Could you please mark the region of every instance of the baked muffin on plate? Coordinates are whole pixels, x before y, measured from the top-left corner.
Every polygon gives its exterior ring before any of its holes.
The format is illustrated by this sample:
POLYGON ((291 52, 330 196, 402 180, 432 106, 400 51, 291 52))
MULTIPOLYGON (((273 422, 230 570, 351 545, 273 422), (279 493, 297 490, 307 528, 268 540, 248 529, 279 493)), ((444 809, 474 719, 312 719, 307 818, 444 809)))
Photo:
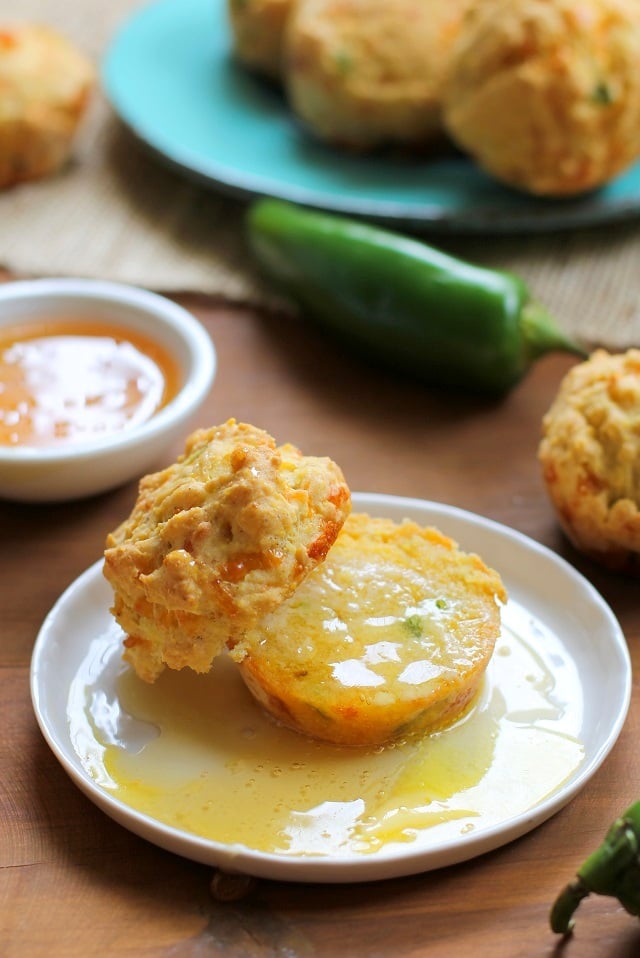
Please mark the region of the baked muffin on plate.
POLYGON ((493 177, 518 189, 543 196, 571 196, 597 188, 618 174, 640 157, 640 5, 636 0, 491 0, 482 0, 469 10, 454 45, 444 98, 444 123, 451 138, 493 177))
POLYGON ((234 54, 240 63, 250 69, 277 81, 282 80, 284 35, 288 19, 297 0, 228 0, 228 13, 232 34, 234 54))
POLYGON ((0 189, 52 174, 59 170, 69 157, 78 126, 86 111, 95 82, 95 71, 92 62, 63 36, 45 25, 28 23, 0 27, 0 189))
POLYGON ((587 360, 572 368, 565 377, 554 401, 544 418, 539 453, 545 484, 562 528, 577 549, 610 569, 640 575, 640 350, 632 349, 615 355, 599 348, 587 360))
POLYGON ((278 606, 326 556, 351 508, 350 492, 339 467, 330 458, 305 456, 291 444, 278 446, 268 433, 248 424, 231 420, 219 426, 194 432, 187 440, 183 456, 165 470, 143 477, 132 513, 107 539, 103 573, 114 589, 113 614, 127 635, 125 657, 142 679, 152 682, 166 666, 177 670, 187 666, 198 672, 208 671, 215 656, 260 618, 278 606))
POLYGON ((285 725, 311 737, 339 745, 379 746, 404 734, 435 731, 459 719, 474 700, 500 632, 500 606, 507 598, 500 576, 475 555, 462 552, 452 540, 432 528, 352 512, 326 558, 283 604, 251 626, 231 651, 251 692, 264 708, 285 725))
POLYGON ((323 141, 358 151, 369 150, 389 144, 408 145, 415 149, 430 146, 442 136, 441 111, 442 86, 449 62, 450 50, 469 0, 362 0, 299 0, 288 22, 285 38, 285 84, 293 111, 313 134, 323 141))

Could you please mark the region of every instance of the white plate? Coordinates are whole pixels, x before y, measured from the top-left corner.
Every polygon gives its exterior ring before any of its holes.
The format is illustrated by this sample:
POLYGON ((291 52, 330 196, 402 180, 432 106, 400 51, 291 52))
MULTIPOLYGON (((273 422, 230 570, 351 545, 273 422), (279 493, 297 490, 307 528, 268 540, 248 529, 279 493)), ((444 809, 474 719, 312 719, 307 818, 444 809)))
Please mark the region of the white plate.
POLYGON ((584 748, 584 758, 559 787, 526 810, 512 814, 506 809, 500 821, 442 839, 437 829, 424 829, 412 842, 391 844, 372 854, 289 855, 263 852, 241 845, 215 842, 167 825, 130 807, 99 786, 79 757, 71 734, 75 710, 82 707, 71 691, 91 642, 115 626, 109 612, 111 593, 101 574, 101 561, 95 563, 65 591, 44 621, 34 648, 31 669, 31 691, 35 713, 47 743, 72 779, 99 808, 133 832, 170 851, 210 865, 278 880, 334 882, 367 881, 413 874, 463 861, 505 844, 542 823, 572 799, 597 770, 613 746, 625 720, 631 693, 631 666, 625 638, 610 608, 586 579, 554 553, 512 529, 456 508, 422 500, 371 494, 354 494, 354 509, 398 520, 407 517, 425 525, 433 524, 458 541, 463 549, 478 552, 488 564, 500 571, 512 603, 528 615, 543 646, 546 636, 552 636, 556 651, 547 651, 551 659, 560 657, 573 671, 580 694, 570 708, 575 707, 576 733, 584 748), (598 709, 582 708, 583 703, 598 702, 598 709))

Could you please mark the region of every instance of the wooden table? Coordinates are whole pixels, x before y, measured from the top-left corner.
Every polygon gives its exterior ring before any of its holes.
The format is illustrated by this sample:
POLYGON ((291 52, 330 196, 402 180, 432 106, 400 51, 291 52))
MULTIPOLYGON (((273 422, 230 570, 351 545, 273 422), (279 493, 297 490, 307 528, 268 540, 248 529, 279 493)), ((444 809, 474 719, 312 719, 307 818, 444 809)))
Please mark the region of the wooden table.
MULTIPOLYGON (((582 905, 574 938, 562 943, 548 928, 549 905, 618 812, 640 794, 640 697, 635 687, 629 716, 619 741, 601 769, 569 806, 525 837, 471 862, 404 879, 359 885, 301 885, 259 881, 249 896, 225 903, 210 894, 212 870, 156 848, 111 821, 76 789, 47 747, 36 724, 29 699, 29 665, 32 646, 42 620, 62 590, 101 554, 105 534, 129 512, 136 492, 134 483, 108 494, 76 503, 46 506, 0 503, 0 954, 5 958, 117 956, 332 958, 457 958, 470 954, 482 958, 635 958, 640 952, 640 927, 613 899, 591 898, 582 905)), ((496 403, 439 393, 377 373, 338 353, 335 347, 291 318, 259 315, 186 297, 182 301, 206 324, 218 348, 219 372, 200 424, 219 423, 232 416, 265 427, 280 441, 291 440, 309 453, 331 455, 342 467, 352 489, 431 498, 472 510, 518 529, 564 555, 599 588, 622 623, 636 668, 640 665, 640 609, 638 583, 608 575, 576 555, 563 540, 543 489, 536 454, 541 419, 572 359, 562 356, 546 357, 504 401, 496 403)))

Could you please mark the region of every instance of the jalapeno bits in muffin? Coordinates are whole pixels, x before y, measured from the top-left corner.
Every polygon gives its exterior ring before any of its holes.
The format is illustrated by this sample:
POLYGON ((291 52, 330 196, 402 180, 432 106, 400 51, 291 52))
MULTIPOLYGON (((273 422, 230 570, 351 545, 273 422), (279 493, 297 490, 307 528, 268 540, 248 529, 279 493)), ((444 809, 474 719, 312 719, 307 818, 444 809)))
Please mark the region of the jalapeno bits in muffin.
POLYGON ((433 732, 449 725, 462 716, 474 700, 500 632, 500 606, 507 598, 500 576, 476 555, 463 552, 455 542, 434 528, 424 528, 408 520, 402 522, 351 513, 327 557, 285 602, 246 632, 242 643, 232 650, 247 685, 261 704, 284 724, 314 738, 341 745, 364 746, 383 744, 404 734, 433 732))

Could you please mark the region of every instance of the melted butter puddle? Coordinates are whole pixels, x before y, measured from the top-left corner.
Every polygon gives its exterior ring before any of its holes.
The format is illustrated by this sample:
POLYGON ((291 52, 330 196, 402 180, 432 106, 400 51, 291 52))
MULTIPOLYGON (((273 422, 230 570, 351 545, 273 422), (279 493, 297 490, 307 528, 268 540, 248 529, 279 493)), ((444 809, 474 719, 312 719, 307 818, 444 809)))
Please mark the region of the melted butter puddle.
POLYGON ((436 829, 438 841, 450 840, 525 812, 558 789, 580 765, 585 754, 578 737, 582 722, 582 689, 574 666, 557 638, 513 601, 503 612, 504 628, 476 704, 458 724, 440 733, 374 750, 347 749, 315 742, 274 724, 251 699, 233 663, 221 657, 207 676, 166 670, 154 685, 143 684, 121 661, 121 633, 115 628, 94 641, 71 687, 68 711, 72 740, 85 769, 98 784, 129 806, 167 824, 225 844, 240 843, 254 849, 288 855, 333 855, 373 852, 389 845, 416 841, 427 830, 436 829))

